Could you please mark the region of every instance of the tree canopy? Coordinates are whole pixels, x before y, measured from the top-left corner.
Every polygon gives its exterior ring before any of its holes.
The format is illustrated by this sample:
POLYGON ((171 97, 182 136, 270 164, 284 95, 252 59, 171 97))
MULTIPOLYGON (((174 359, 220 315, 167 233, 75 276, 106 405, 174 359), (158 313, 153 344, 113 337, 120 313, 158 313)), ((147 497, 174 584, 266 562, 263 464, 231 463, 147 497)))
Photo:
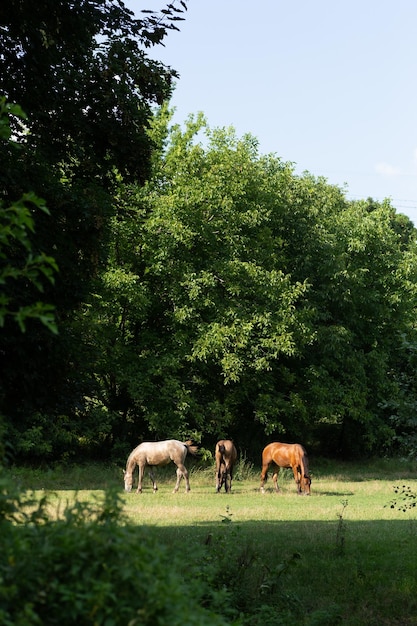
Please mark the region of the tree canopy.
MULTIPOLYGON (((4 207, 12 206, 28 192, 42 199, 49 213, 37 212, 31 246, 33 256, 53 259, 59 269, 53 284, 43 283, 43 301, 54 307, 59 333, 55 338, 35 320, 28 323, 29 331, 23 335, 17 327, 7 323, 0 340, 1 394, 4 414, 14 416, 15 423, 29 411, 47 411, 56 406, 70 410, 74 403, 73 370, 77 360, 77 344, 68 321, 90 292, 92 279, 97 276, 106 257, 109 221, 114 211, 113 196, 118 177, 141 183, 149 176, 152 143, 146 131, 155 107, 169 97, 175 72, 149 56, 150 47, 161 42, 169 29, 175 28, 186 4, 173 2, 162 14, 149 13, 137 20, 120 0, 79 0, 75 3, 47 0, 34 4, 27 0, 12 0, 0 6, 0 92, 11 105, 19 105, 25 116, 24 125, 19 117, 10 115, 11 134, 15 141, 1 143, 0 199, 4 207)), ((18 311, 36 298, 38 286, 21 274, 20 280, 9 281, 3 291, 5 299, 14 301, 18 311)), ((20 243, 10 238, 4 253, 15 267, 25 267, 26 254, 20 243)))
POLYGON ((202 115, 190 119, 184 130, 174 126, 169 132, 166 114, 155 119, 151 134, 162 142, 151 179, 143 186, 122 185, 113 221, 108 263, 87 310, 96 362, 91 369, 100 385, 101 423, 111 438, 132 442, 144 437, 193 436, 204 441, 229 434, 247 449, 256 449, 268 437, 306 440, 319 450, 348 454, 392 448, 396 434, 392 418, 383 406, 400 392, 399 356, 405 335, 414 344, 416 261, 413 225, 386 203, 347 202, 342 191, 318 177, 294 175, 293 166, 272 155, 260 155, 254 137, 236 138, 233 129, 209 129, 202 115))
POLYGON ((293 166, 273 154, 261 155, 254 136, 237 137, 233 129, 211 129, 202 114, 192 115, 183 127, 172 125, 168 103, 175 71, 150 58, 149 52, 182 17, 185 2, 169 4, 162 14, 145 13, 140 21, 119 1, 42 2, 33 8, 31 2, 14 0, 0 10, 0 88, 10 104, 18 102, 28 118, 10 117, 9 140, 1 144, 0 207, 17 207, 20 198, 41 199, 22 208, 32 235, 27 246, 1 232, 2 276, 8 267, 17 268, 16 279, 2 286, 2 303, 14 302, 18 311, 38 295, 38 275, 26 273, 28 248, 45 280, 41 280, 43 302, 54 308, 58 334, 52 335, 36 314, 24 334, 4 317, 5 331, 0 334, 1 410, 5 417, 10 444, 17 459, 50 459, 81 455, 123 456, 140 438, 191 437, 209 446, 218 437, 230 436, 254 459, 268 439, 299 440, 318 453, 351 455, 394 451, 409 444, 417 399, 414 372, 417 259, 413 224, 387 201, 348 201, 343 190, 307 173, 296 175, 293 166), (48 211, 27 214, 37 204, 48 211))

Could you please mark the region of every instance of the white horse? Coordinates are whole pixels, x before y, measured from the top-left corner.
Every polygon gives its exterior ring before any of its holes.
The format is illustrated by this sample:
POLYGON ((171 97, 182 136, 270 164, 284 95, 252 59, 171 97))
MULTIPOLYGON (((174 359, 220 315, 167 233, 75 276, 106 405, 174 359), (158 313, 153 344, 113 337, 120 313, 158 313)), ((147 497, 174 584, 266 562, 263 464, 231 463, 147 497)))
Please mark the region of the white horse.
POLYGON ((144 471, 147 465, 150 469, 150 475, 153 485, 154 492, 158 490, 153 472, 153 467, 166 465, 173 461, 177 467, 177 481, 174 489, 174 493, 178 491, 179 485, 182 477, 184 477, 186 486, 186 492, 190 491, 188 472, 184 464, 187 453, 196 454, 198 449, 191 441, 183 442, 176 440, 168 440, 156 442, 144 442, 139 445, 132 451, 127 460, 126 469, 124 472, 124 479, 125 491, 129 492, 132 490, 133 478, 133 473, 137 464, 139 471, 137 493, 142 493, 142 483, 144 471))

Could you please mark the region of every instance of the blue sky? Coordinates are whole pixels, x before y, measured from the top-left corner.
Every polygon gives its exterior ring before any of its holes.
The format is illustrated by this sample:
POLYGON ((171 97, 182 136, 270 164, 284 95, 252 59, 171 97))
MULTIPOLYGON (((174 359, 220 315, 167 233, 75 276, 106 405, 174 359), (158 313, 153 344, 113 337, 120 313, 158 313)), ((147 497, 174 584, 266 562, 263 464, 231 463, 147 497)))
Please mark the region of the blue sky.
MULTIPOLYGON (((150 51, 151 56, 176 69, 180 74, 171 103, 176 110, 174 122, 182 123, 190 113, 204 112, 211 127, 233 126, 239 136, 248 132, 257 137, 261 154, 272 152, 285 161, 293 161, 297 174, 306 170, 344 188, 348 199, 372 198, 379 200, 389 197, 399 213, 406 213, 417 226, 417 0, 260 0, 189 0, 186 21, 179 23, 180 32, 171 32, 165 40, 165 47, 157 47, 150 51)), ((126 0, 126 4, 138 15, 142 8, 158 9, 166 6, 164 0, 126 0)))

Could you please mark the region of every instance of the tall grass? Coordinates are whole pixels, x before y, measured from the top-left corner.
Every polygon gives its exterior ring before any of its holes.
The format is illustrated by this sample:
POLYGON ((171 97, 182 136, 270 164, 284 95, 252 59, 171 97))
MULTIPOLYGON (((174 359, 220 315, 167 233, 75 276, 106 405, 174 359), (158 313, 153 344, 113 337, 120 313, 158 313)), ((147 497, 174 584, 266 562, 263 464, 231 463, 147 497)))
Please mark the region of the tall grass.
MULTIPOLYGON (((201 577, 212 571, 219 589, 228 589, 235 610, 247 626, 303 626, 345 624, 349 626, 417 624, 417 509, 403 508, 393 488, 403 484, 413 493, 417 492, 417 463, 382 459, 368 464, 343 464, 321 460, 311 464, 313 479, 311 497, 297 496, 292 474, 285 472, 280 478, 281 494, 275 494, 269 481, 264 495, 259 492, 259 470, 244 460, 235 473, 232 494, 215 493, 214 467, 199 469, 196 464, 190 472, 191 492, 186 495, 183 484, 177 494, 172 493, 175 480, 175 469, 172 465, 157 471, 158 491, 153 493, 150 480, 146 477, 143 494, 123 493, 124 512, 129 520, 183 558, 185 568, 201 564, 201 577)), ((14 469, 10 473, 28 489, 35 489, 38 497, 46 491, 56 492, 52 504, 77 497, 88 501, 103 490, 116 486, 122 489, 122 467, 98 465, 74 468, 57 468, 48 472, 30 472, 14 469)))

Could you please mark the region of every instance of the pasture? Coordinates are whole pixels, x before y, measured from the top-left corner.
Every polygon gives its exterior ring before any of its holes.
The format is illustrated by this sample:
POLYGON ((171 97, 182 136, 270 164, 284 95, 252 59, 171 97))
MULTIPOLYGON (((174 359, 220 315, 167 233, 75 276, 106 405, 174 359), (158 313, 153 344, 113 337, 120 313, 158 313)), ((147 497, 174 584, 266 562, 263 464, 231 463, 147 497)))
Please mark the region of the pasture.
POLYGON ((158 491, 154 493, 147 471, 141 494, 123 492, 122 467, 81 467, 24 473, 21 469, 10 472, 38 497, 49 493, 51 509, 72 500, 89 501, 111 488, 118 488, 126 521, 138 528, 138 543, 143 534, 157 538, 159 543, 183 557, 184 568, 201 566, 201 577, 214 571, 219 591, 227 591, 230 605, 224 609, 227 617, 240 615, 241 623, 249 626, 332 626, 339 623, 350 626, 417 625, 417 507, 401 507, 414 501, 393 492, 396 486, 409 488, 412 495, 417 493, 417 463, 382 460, 367 464, 344 464, 311 459, 310 466, 312 477, 311 496, 298 496, 291 469, 281 473, 279 481, 281 494, 274 493, 271 476, 265 486, 265 494, 260 493, 260 471, 241 462, 236 468, 232 494, 216 493, 214 466, 203 470, 196 465, 190 469, 191 492, 186 493, 183 480, 178 493, 172 493, 176 478, 174 465, 158 469, 158 491))

